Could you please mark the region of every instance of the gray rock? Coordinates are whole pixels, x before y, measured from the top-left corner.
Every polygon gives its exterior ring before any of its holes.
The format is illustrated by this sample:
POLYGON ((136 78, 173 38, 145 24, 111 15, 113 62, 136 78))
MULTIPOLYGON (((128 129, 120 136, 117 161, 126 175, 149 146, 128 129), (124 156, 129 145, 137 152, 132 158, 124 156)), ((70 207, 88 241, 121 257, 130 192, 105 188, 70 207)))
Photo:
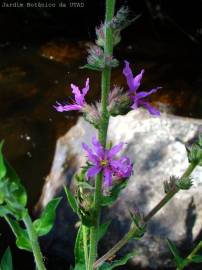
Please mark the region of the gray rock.
MULTIPOLYGON (((164 195, 163 186, 163 182, 172 175, 181 176, 188 165, 185 144, 194 139, 202 128, 202 120, 179 117, 163 114, 160 118, 152 117, 146 112, 142 110, 132 111, 125 116, 120 116, 110 119, 109 132, 109 138, 115 144, 121 141, 126 142, 123 153, 131 158, 134 162, 134 173, 129 180, 128 186, 121 194, 118 200, 109 210, 105 211, 104 219, 114 219, 106 236, 107 241, 103 241, 101 250, 101 254, 119 240, 123 234, 127 232, 130 224, 130 217, 127 209, 132 210, 137 207, 146 214, 155 206, 164 195)), ((140 241, 131 241, 122 251, 122 253, 130 249, 137 249, 139 255, 134 258, 132 262, 133 265, 139 265, 144 268, 156 269, 169 266, 171 256, 166 243, 166 238, 171 239, 179 247, 184 251, 190 250, 194 241, 198 239, 202 232, 201 219, 202 221, 202 168, 198 166, 192 175, 194 181, 194 185, 189 191, 180 191, 149 223, 147 227, 147 231, 144 236, 140 241)), ((51 171, 44 186, 43 193, 40 200, 41 206, 44 206, 54 195, 60 191, 63 184, 71 181, 71 177, 76 170, 85 163, 85 154, 81 147, 81 143, 84 141, 89 144, 95 131, 83 118, 80 118, 77 123, 65 136, 60 138, 57 142, 55 154, 51 171)), ((70 222, 68 215, 65 221, 63 213, 63 222, 70 222)), ((73 222, 77 222, 75 218, 73 222)))

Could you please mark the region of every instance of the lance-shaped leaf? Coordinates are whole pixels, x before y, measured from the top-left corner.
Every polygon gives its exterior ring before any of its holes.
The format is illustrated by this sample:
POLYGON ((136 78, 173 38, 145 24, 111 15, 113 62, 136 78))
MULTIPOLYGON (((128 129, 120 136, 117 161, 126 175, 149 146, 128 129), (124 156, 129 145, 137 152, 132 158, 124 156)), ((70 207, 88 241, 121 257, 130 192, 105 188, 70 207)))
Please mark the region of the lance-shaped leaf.
POLYGON ((168 246, 174 257, 176 265, 178 266, 176 267, 180 267, 183 263, 183 258, 181 258, 181 257, 178 250, 174 244, 175 243, 171 242, 168 238, 167 240, 168 246))
POLYGON ((74 251, 75 263, 75 268, 73 268, 78 270, 81 269, 85 269, 85 257, 83 245, 83 241, 82 226, 80 226, 78 231, 77 234, 76 240, 75 243, 74 251))
POLYGON ((191 261, 195 263, 202 263, 202 256, 200 255, 194 255, 193 257, 192 255, 191 261))
POLYGON ((65 185, 64 188, 68 202, 69 202, 69 204, 74 212, 77 213, 78 209, 78 207, 77 202, 75 198, 70 191, 65 185))
POLYGON ((97 236, 99 242, 102 238, 103 238, 106 233, 111 222, 112 221, 107 221, 109 222, 104 223, 99 226, 98 235, 97 236))
POLYGON ((19 177, 15 171, 5 159, 6 171, 7 169, 6 177, 9 180, 8 185, 9 183, 9 188, 12 189, 12 195, 19 204, 23 206, 26 206, 27 202, 27 195, 25 189, 21 183, 21 181, 19 177))
POLYGON ((39 218, 33 222, 34 227, 36 232, 38 236, 42 236, 47 234, 52 228, 54 224, 56 214, 56 210, 58 205, 61 200, 61 198, 55 198, 49 202, 43 211, 40 218, 39 218))
POLYGON ((0 270, 11 270, 13 269, 12 258, 11 252, 9 246, 4 253, 0 263, 0 270))
POLYGON ((99 266, 99 270, 111 270, 119 266, 125 265, 128 261, 130 259, 136 255, 138 253, 134 252, 133 252, 126 254, 124 257, 118 260, 116 260, 110 263, 104 263, 100 268, 99 266))
POLYGON ((4 163, 4 160, 2 152, 3 142, 2 140, 0 143, 0 179, 2 179, 6 174, 6 167, 4 163))
POLYGON ((29 239, 28 234, 26 230, 22 228, 21 227, 17 221, 12 218, 8 216, 7 215, 6 220, 11 228, 16 238, 16 244, 19 249, 23 249, 28 251, 32 251, 31 244, 30 240, 29 239))

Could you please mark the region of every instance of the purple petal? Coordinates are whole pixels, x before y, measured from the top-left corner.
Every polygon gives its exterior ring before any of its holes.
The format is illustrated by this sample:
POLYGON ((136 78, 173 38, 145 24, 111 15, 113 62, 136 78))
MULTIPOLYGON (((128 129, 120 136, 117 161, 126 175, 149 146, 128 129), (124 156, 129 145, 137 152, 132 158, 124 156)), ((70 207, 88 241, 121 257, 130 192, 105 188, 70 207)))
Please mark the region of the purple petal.
POLYGON ((116 155, 122 148, 124 144, 125 143, 119 143, 119 144, 113 147, 109 150, 108 149, 107 157, 110 159, 116 155))
POLYGON ((75 96, 75 100, 77 104, 83 106, 84 100, 84 98, 79 89, 79 87, 73 84, 71 84, 72 92, 75 96))
POLYGON ((90 168, 89 168, 87 172, 87 178, 88 180, 91 176, 92 177, 97 174, 101 171, 102 167, 98 166, 94 166, 90 168))
POLYGON ((105 151, 103 147, 99 141, 97 140, 95 136, 93 136, 92 141, 92 143, 95 149, 96 154, 101 158, 99 159, 104 159, 105 155, 105 151))
POLYGON ((105 169, 104 167, 104 187, 110 187, 112 184, 112 171, 108 168, 110 167, 106 167, 105 169))
POLYGON ((136 100, 134 100, 134 102, 131 107, 131 108, 135 110, 136 109, 138 108, 138 101, 136 100))
POLYGON ((141 83, 141 82, 144 72, 143 68, 140 73, 137 75, 136 76, 135 78, 134 76, 133 82, 134 90, 132 91, 136 91, 139 87, 141 83))
POLYGON ((110 164, 113 169, 114 174, 120 178, 127 178, 132 175, 132 170, 133 166, 129 158, 127 157, 122 157, 121 159, 117 160, 115 160, 110 164))
POLYGON ((123 70, 123 74, 125 75, 127 82, 127 83, 129 87, 129 92, 134 92, 139 88, 142 78, 144 71, 145 70, 141 70, 141 71, 138 75, 133 78, 132 70, 130 68, 129 63, 128 61, 124 61, 125 63, 125 68, 123 70))
POLYGON ((56 104, 58 105, 53 105, 54 108, 59 112, 63 112, 64 110, 63 109, 63 105, 56 101, 56 104))
POLYGON ((158 110, 154 107, 149 104, 149 102, 141 102, 141 105, 148 110, 151 115, 159 116, 160 115, 160 111, 158 110))
POLYGON ((78 111, 82 109, 82 106, 75 104, 71 104, 73 105, 64 105, 63 107, 63 111, 69 111, 74 110, 78 110, 78 111))
POLYGON ((85 96, 89 90, 89 78, 87 78, 85 86, 82 90, 82 94, 84 98, 85 96))
POLYGON ((129 89, 133 89, 133 77, 132 70, 131 70, 129 65, 130 65, 128 61, 125 60, 125 62, 124 60, 125 66, 123 70, 123 73, 126 78, 128 86, 129 86, 129 89))
POLYGON ((87 152, 89 161, 93 162, 96 166, 99 162, 99 158, 94 154, 93 153, 93 152, 89 147, 87 144, 83 143, 82 144, 83 149, 87 152))
POLYGON ((142 91, 136 94, 135 96, 137 99, 141 99, 146 97, 156 92, 163 87, 158 87, 156 88, 155 88, 147 92, 144 92, 142 91))

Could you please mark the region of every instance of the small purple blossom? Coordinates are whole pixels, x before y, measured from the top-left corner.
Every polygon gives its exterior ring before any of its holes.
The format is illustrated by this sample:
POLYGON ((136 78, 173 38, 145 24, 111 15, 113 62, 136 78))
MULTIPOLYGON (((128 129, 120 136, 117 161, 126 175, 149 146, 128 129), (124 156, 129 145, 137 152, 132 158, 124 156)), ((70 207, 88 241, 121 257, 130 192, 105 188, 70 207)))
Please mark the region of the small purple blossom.
POLYGON ((149 102, 145 101, 145 98, 152 94, 153 93, 157 92, 161 87, 154 88, 147 92, 141 91, 142 92, 137 92, 137 91, 140 86, 142 78, 144 73, 144 69, 142 69, 140 73, 134 77, 128 61, 123 61, 125 62, 125 66, 123 70, 123 73, 126 78, 129 89, 129 96, 133 103, 131 107, 131 108, 135 109, 141 106, 145 108, 149 111, 150 114, 158 116, 160 113, 157 109, 150 105, 149 102))
POLYGON ((85 105, 85 97, 89 89, 89 78, 87 78, 86 83, 84 88, 80 91, 79 87, 73 84, 71 84, 72 92, 73 93, 75 97, 75 101, 74 104, 64 105, 58 102, 56 102, 56 105, 52 106, 59 112, 74 110, 78 110, 79 111, 83 109, 85 105))
POLYGON ((123 157, 119 159, 115 159, 115 155, 122 149, 123 145, 123 143, 119 143, 119 144, 109 149, 104 149, 103 147, 98 140, 94 137, 92 139, 92 144, 94 148, 94 152, 87 144, 83 143, 82 145, 88 156, 88 160, 92 163, 92 166, 88 169, 87 174, 87 178, 93 177, 97 174, 102 171, 104 176, 104 187, 107 188, 111 186, 112 186, 112 177, 113 175, 119 178, 128 178, 132 173, 132 164, 128 157, 123 157))

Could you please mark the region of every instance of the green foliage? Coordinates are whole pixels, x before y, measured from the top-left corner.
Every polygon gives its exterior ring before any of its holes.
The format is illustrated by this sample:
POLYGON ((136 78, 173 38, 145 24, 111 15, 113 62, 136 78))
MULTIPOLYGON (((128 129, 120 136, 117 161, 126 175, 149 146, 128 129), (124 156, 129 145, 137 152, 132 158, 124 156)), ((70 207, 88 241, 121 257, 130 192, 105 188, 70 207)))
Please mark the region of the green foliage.
POLYGON ((202 263, 202 256, 200 255, 196 255, 197 251, 199 251, 202 247, 202 242, 199 242, 198 244, 189 255, 185 258, 181 258, 179 254, 179 252, 174 244, 169 240, 167 240, 168 245, 174 257, 177 268, 178 269, 182 270, 183 269, 191 263, 202 263))
POLYGON ((192 255, 191 261, 195 263, 202 263, 202 256, 200 255, 194 255, 193 257, 192 255))
MULTIPOLYGON (((0 216, 2 216, 2 211, 4 211, 4 215, 9 213, 13 214, 16 218, 21 218, 25 213, 25 208, 27 201, 27 196, 26 192, 24 188, 20 182, 20 179, 13 168, 8 163, 3 156, 2 152, 0 152, 0 163, 1 171, 0 176, 1 174, 0 183, 0 200, 1 208, 1 212, 0 216)), ((1 146, 2 148, 2 143, 1 146)))
POLYGON ((124 257, 118 260, 116 260, 110 263, 106 262, 100 267, 97 269, 102 270, 111 270, 119 266, 125 265, 128 261, 130 259, 136 255, 136 253, 135 252, 131 252, 131 253, 126 254, 124 257))
POLYGON ((175 243, 171 242, 168 238, 167 241, 167 243, 170 250, 174 257, 175 262, 177 267, 179 267, 184 263, 184 259, 181 257, 177 248, 174 244, 175 243))
POLYGON ((74 270, 81 270, 85 269, 85 257, 83 245, 83 241, 82 226, 80 226, 78 231, 77 234, 76 240, 75 243, 74 252, 75 262, 75 266, 74 270))
POLYGON ((127 186, 128 182, 126 179, 125 181, 121 181, 115 184, 111 190, 110 193, 110 195, 104 196, 102 196, 101 205, 104 206, 110 205, 114 203, 117 199, 121 191, 127 186))
POLYGON ((99 241, 103 238, 106 233, 111 222, 112 221, 108 221, 108 222, 101 224, 100 224, 98 232, 98 236, 97 237, 98 241, 99 241))
POLYGON ((13 269, 12 258, 12 257, 10 249, 11 248, 7 248, 3 255, 3 256, 0 263, 0 270, 11 270, 13 269))
POLYGON ((80 67, 80 69, 88 69, 96 71, 101 71, 104 69, 102 68, 97 65, 87 64, 83 65, 85 66, 80 67))
POLYGON ((61 198, 55 198, 49 202, 43 211, 40 217, 41 218, 39 218, 33 222, 34 228, 38 236, 42 236, 47 234, 52 228, 54 224, 56 213, 56 211, 57 207, 61 200, 61 198))
POLYGON ((13 232, 16 237, 16 244, 19 249, 22 249, 28 251, 32 251, 31 243, 29 239, 28 233, 27 233, 26 229, 24 229, 20 226, 19 222, 8 216, 7 215, 6 220, 10 226, 13 232))
POLYGON ((74 212, 77 213, 78 209, 78 207, 77 202, 75 198, 70 191, 65 185, 64 188, 68 202, 69 202, 69 204, 74 212))
POLYGON ((2 179, 6 174, 6 168, 4 163, 4 159, 2 153, 3 141, 1 141, 0 144, 0 179, 2 179))

